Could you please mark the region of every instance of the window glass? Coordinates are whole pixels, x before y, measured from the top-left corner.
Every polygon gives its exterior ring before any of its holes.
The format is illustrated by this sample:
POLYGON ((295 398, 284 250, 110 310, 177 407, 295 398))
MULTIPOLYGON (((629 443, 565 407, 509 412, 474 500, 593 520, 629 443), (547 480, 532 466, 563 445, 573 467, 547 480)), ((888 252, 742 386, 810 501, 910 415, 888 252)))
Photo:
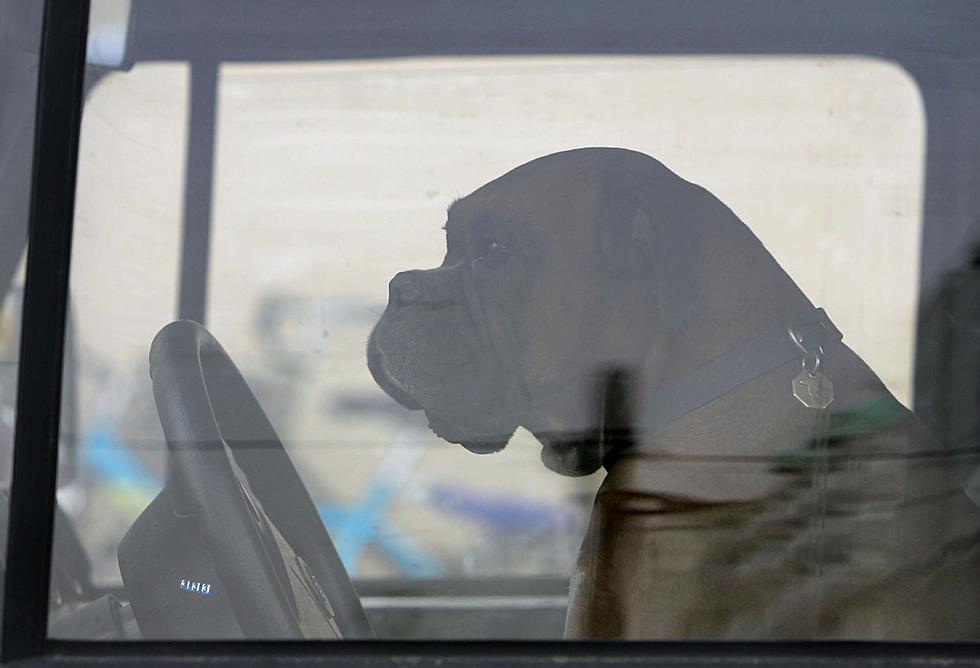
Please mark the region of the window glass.
POLYGON ((297 62, 147 62, 93 79, 83 116, 71 282, 79 418, 62 456, 76 456, 79 470, 64 485, 60 528, 78 538, 77 558, 86 560, 84 593, 52 607, 51 636, 76 638, 831 638, 928 640, 977 634, 967 617, 935 618, 964 602, 978 518, 951 455, 906 408, 912 401, 926 122, 916 82, 895 63, 860 57, 566 56, 481 56, 297 62), (167 325, 183 314, 203 322, 167 325))

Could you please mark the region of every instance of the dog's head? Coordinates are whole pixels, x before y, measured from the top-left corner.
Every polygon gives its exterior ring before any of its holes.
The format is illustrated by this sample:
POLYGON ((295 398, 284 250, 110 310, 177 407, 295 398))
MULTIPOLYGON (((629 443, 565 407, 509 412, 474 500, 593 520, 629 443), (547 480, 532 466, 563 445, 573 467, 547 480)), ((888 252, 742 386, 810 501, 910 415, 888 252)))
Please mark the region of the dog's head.
POLYGON ((378 385, 404 406, 425 411, 433 432, 478 454, 503 449, 518 426, 524 426, 542 441, 544 463, 565 474, 588 474, 600 466, 602 453, 595 447, 596 435, 617 418, 603 414, 604 379, 613 371, 638 372, 668 334, 679 331, 703 307, 697 267, 697 220, 707 192, 683 180, 649 156, 621 149, 580 149, 545 156, 513 170, 450 205, 446 223, 447 253, 439 268, 398 272, 390 281, 388 305, 368 343, 368 365, 378 385))

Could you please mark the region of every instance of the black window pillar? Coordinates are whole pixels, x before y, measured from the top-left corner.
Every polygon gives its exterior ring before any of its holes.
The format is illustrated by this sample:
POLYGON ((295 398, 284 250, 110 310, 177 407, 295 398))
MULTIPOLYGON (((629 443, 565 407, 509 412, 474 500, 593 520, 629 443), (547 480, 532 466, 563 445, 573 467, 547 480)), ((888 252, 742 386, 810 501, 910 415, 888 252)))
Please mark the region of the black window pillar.
POLYGON ((46 1, 40 56, 28 237, 28 249, 23 310, 17 407, 4 597, 2 661, 38 655, 43 651, 46 634, 58 449, 59 416, 61 408, 62 367, 78 145, 82 100, 89 1, 46 1))
POLYGON ((178 317, 205 324, 208 278, 216 121, 218 63, 213 60, 200 60, 191 62, 190 103, 188 126, 184 193, 183 234, 180 263, 178 317))

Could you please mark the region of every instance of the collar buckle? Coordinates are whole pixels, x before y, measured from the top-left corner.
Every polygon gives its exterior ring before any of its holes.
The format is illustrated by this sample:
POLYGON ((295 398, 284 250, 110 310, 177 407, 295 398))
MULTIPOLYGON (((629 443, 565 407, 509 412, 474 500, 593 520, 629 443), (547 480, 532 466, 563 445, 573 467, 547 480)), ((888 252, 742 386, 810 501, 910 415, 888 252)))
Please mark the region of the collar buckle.
POLYGON ((843 335, 830 319, 823 308, 816 308, 813 312, 804 316, 791 319, 787 325, 787 333, 791 341, 804 355, 812 353, 821 353, 824 345, 842 340, 843 335))

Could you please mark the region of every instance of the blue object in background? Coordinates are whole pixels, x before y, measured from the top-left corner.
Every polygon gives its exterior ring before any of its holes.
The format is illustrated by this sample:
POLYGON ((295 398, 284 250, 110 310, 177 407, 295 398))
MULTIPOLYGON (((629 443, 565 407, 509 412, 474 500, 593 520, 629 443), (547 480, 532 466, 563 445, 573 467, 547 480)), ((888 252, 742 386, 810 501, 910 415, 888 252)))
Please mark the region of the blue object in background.
MULTIPOLYGON (((359 502, 353 505, 317 503, 317 509, 349 574, 355 578, 361 557, 368 548, 375 547, 401 572, 411 577, 436 577, 445 571, 444 566, 408 537, 401 535, 386 523, 385 516, 396 499, 400 485, 380 468, 359 502)), ((566 507, 507 496, 481 494, 459 486, 436 483, 428 488, 428 499, 433 505, 477 523, 507 532, 535 533, 556 530, 575 522, 575 515, 566 507)), ((98 421, 82 443, 84 465, 118 492, 133 498, 134 504, 146 505, 162 488, 163 482, 159 476, 148 470, 134 453, 118 438, 112 425, 105 421, 98 421)))
POLYGON ((429 487, 429 499, 434 505, 495 529, 511 532, 528 532, 532 533, 556 530, 570 525, 576 521, 576 515, 567 508, 559 505, 508 496, 481 494, 460 486, 442 484, 429 487))
MULTIPOLYGON (((350 507, 327 504, 317 504, 317 509, 329 532, 349 574, 356 577, 360 556, 370 546, 376 547, 402 572, 412 577, 431 577, 443 573, 443 566, 407 537, 400 536, 384 522, 384 516, 395 498, 396 486, 379 477, 372 482, 360 503, 350 507)), ((117 491, 135 497, 134 502, 145 504, 163 488, 163 481, 146 467, 117 436, 113 427, 107 421, 98 421, 82 442, 83 461, 85 466, 117 491)))

